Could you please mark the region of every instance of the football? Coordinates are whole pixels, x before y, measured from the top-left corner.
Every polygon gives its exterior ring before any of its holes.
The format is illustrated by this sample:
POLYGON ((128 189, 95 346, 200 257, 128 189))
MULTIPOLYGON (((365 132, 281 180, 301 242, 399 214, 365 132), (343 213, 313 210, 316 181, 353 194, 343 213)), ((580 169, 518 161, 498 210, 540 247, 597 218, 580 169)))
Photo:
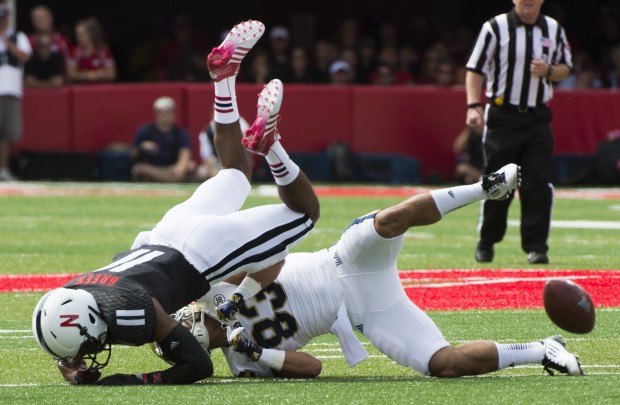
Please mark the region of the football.
POLYGON ((594 328, 595 320, 595 312, 594 305, 589 295, 582 287, 570 280, 566 279, 551 279, 546 282, 543 291, 543 299, 545 311, 553 323, 565 330, 573 333, 582 334, 589 333, 594 328))

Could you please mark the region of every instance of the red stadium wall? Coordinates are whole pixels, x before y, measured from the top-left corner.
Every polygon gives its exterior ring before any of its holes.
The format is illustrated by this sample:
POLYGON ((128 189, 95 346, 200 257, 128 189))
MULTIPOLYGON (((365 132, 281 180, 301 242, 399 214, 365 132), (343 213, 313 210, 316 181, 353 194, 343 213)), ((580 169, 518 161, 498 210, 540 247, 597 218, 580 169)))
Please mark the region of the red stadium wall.
MULTIPOLYGON (((442 89, 431 87, 398 88, 351 86, 347 87, 288 85, 285 91, 280 127, 286 148, 291 152, 315 152, 323 150, 334 140, 344 140, 356 152, 386 152, 418 157, 424 176, 437 172, 445 181, 451 179, 454 160, 452 141, 463 126, 465 96, 463 89, 442 89)), ((17 150, 95 152, 114 142, 131 143, 137 126, 152 119, 152 101, 163 94, 173 97, 178 102, 178 122, 189 130, 197 149, 197 134, 210 121, 213 98, 211 84, 164 83, 158 84, 128 84, 77 86, 54 90, 40 90, 26 89, 24 97, 24 136, 17 150)), ((554 113, 555 151, 559 154, 594 154, 598 144, 610 130, 620 128, 620 91, 573 91, 557 92, 551 105, 554 113)), ((237 93, 241 115, 251 122, 254 118, 259 85, 238 85, 237 93)))

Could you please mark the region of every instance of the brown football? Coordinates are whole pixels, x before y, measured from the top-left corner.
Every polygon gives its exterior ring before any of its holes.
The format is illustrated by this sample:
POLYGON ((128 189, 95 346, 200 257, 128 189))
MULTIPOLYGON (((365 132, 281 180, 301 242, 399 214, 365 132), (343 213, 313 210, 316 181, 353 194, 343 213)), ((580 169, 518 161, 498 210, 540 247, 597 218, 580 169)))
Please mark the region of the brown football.
POLYGON ((566 279, 551 279, 546 282, 543 291, 543 299, 545 311, 553 323, 559 327, 567 331, 580 334, 589 333, 593 329, 595 322, 595 312, 594 305, 589 295, 582 287, 570 280, 566 279))

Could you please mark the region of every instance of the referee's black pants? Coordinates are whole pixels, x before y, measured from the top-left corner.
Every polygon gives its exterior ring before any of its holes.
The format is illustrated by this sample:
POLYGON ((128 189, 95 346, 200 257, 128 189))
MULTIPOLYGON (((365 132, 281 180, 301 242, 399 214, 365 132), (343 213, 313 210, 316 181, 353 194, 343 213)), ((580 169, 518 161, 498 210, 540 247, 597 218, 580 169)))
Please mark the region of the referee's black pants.
MULTIPOLYGON (((483 142, 486 159, 485 175, 493 172, 510 163, 515 163, 521 166, 522 181, 519 191, 521 202, 521 247, 526 252, 548 252, 547 240, 549 233, 553 195, 553 187, 551 183, 552 162, 554 142, 551 126, 552 111, 545 105, 520 113, 514 106, 500 107, 491 105, 487 108, 485 133, 483 142)), ((508 211, 515 193, 511 193, 510 199, 498 201, 490 200, 483 201, 479 221, 479 244, 489 246, 502 240, 506 232, 508 211)))

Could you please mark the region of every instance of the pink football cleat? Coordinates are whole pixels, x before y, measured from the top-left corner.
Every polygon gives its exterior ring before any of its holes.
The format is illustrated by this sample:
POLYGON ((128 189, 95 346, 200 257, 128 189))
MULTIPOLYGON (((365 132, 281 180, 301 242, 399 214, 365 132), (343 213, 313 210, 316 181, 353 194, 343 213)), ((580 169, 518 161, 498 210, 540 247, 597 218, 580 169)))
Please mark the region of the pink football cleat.
POLYGON ((250 129, 247 130, 242 140, 242 144, 251 152, 261 155, 266 155, 274 142, 280 138, 277 130, 277 126, 279 118, 279 111, 283 96, 283 85, 280 80, 274 79, 267 84, 259 95, 257 117, 250 129))
POLYGON ((241 62, 246 55, 258 41, 266 30, 262 22, 250 20, 235 25, 219 47, 213 49, 207 58, 207 64, 212 80, 218 82, 228 77, 233 76, 238 74, 241 62))

